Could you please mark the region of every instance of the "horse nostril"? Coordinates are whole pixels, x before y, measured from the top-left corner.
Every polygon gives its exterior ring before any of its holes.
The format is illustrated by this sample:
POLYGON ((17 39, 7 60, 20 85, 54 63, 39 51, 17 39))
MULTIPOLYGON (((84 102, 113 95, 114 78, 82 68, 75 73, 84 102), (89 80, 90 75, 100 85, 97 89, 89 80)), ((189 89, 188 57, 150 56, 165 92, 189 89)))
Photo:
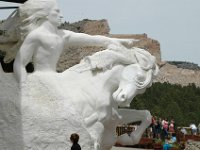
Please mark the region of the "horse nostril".
POLYGON ((126 95, 124 94, 122 94, 120 99, 122 100, 120 101, 125 101, 126 99, 126 95))

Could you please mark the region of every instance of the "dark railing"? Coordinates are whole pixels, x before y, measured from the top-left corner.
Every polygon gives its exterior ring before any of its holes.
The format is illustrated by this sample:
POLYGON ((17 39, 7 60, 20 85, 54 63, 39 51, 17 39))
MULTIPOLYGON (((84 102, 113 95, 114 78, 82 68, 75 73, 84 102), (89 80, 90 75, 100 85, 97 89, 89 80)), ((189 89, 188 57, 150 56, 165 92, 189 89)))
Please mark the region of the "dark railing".
POLYGON ((0 0, 1 1, 9 2, 18 3, 23 3, 27 0, 0 0))
POLYGON ((0 7, 0 9, 17 9, 19 7, 15 6, 9 6, 5 7, 0 7))

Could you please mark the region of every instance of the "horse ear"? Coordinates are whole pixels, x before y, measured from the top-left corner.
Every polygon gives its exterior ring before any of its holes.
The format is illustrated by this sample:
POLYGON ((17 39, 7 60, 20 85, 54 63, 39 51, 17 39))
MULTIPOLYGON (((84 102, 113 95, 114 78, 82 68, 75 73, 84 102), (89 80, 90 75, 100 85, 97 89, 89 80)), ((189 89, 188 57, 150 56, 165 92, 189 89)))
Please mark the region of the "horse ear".
POLYGON ((152 67, 154 66, 156 60, 154 56, 152 55, 147 51, 139 48, 135 48, 135 55, 138 63, 144 70, 148 70, 153 68, 152 67))
POLYGON ((156 64, 155 63, 155 68, 153 70, 153 75, 154 77, 158 75, 159 69, 158 65, 156 64))

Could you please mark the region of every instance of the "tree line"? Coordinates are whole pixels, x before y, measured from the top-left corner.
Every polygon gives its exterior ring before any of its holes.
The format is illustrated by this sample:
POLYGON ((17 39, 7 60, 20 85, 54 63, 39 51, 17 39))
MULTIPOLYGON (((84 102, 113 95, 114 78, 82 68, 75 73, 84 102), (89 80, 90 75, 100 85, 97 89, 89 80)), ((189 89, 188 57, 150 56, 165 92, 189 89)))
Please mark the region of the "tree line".
POLYGON ((144 94, 136 96, 133 100, 131 104, 131 109, 146 109, 150 111, 152 115, 156 115, 158 117, 171 119, 174 118, 176 125, 181 126, 189 126, 191 122, 192 123, 195 123, 197 126, 200 122, 200 87, 196 87, 195 84, 191 84, 187 86, 184 86, 166 83, 160 83, 158 82, 153 84, 151 88, 148 88, 144 94))

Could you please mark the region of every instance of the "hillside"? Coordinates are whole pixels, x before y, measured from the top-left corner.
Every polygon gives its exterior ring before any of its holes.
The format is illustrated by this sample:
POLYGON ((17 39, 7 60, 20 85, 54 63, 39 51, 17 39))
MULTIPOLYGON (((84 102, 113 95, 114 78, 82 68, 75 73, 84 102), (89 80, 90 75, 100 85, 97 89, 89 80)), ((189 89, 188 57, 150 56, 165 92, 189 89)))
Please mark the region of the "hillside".
POLYGON ((152 87, 147 89, 145 93, 141 95, 137 95, 133 100, 131 104, 131 108, 136 109, 149 109, 152 114, 157 116, 159 117, 171 119, 174 118, 175 121, 177 126, 189 126, 190 123, 195 123, 197 126, 200 122, 200 116, 199 118, 200 111, 199 106, 200 108, 200 87, 196 87, 193 83, 187 86, 176 85, 178 84, 161 83, 157 82, 152 85, 152 87))

